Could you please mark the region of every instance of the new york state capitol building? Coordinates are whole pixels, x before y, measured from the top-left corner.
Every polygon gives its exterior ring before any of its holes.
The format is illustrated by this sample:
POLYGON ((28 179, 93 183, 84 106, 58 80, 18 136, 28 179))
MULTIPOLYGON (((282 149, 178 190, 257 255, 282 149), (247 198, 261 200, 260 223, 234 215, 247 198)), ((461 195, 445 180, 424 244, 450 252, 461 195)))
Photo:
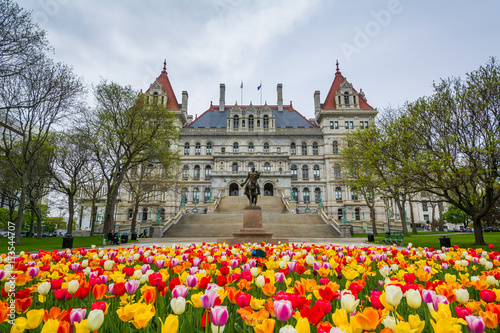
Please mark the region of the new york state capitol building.
MULTIPOLYGON (((180 210, 202 213, 209 212, 217 198, 229 196, 245 196, 240 185, 252 167, 261 172, 260 180, 261 196, 272 196, 284 198, 288 203, 291 211, 300 214, 321 209, 330 217, 339 222, 343 219, 343 209, 346 213, 346 218, 357 231, 371 230, 370 213, 363 198, 357 196, 356 191, 345 186, 342 180, 343 175, 339 153, 342 148, 344 136, 348 131, 372 126, 378 110, 369 105, 362 89, 358 92, 341 73, 337 64, 336 72, 326 97, 322 99, 318 90, 314 92, 315 119, 305 119, 291 104, 284 104, 282 83, 277 85, 277 104, 251 105, 226 104, 225 85, 220 83, 219 105, 213 105, 196 119, 188 114, 188 92, 182 91, 182 103, 179 103, 171 85, 165 66, 157 79, 150 86, 146 94, 167 106, 175 115, 181 124, 178 146, 181 156, 181 172, 175 191, 154 196, 139 207, 138 228, 146 227, 157 221, 165 221, 177 214, 180 210)), ((117 229, 124 231, 129 228, 132 214, 130 196, 121 188, 118 207, 115 216, 117 229)), ((389 220, 382 200, 375 205, 377 223, 379 231, 384 230, 389 220)), ((419 209, 416 221, 427 219, 419 209)))

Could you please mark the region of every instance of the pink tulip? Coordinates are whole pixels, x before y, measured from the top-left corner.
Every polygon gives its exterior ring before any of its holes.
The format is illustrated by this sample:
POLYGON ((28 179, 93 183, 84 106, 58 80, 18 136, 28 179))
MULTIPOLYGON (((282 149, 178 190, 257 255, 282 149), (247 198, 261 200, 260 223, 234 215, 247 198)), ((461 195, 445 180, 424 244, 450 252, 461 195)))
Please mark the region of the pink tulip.
POLYGON ((143 266, 142 264, 141 270, 142 268, 142 273, 145 274, 149 269, 150 271, 150 265, 148 264, 144 264, 143 266))
POLYGON ((211 315, 212 324, 216 326, 224 326, 228 319, 228 314, 227 307, 225 306, 216 306, 210 309, 211 315))
POLYGON ((73 325, 74 325, 75 322, 79 323, 85 318, 87 310, 84 308, 74 308, 71 310, 70 317, 70 324, 73 325))
POLYGON ((233 269, 237 267, 239 263, 238 260, 234 259, 231 259, 230 262, 231 269, 232 267, 233 269))
POLYGON ((126 260, 127 260, 128 263, 132 263, 134 261, 134 257, 132 256, 128 256, 126 260))
POLYGON ((80 268, 80 264, 78 263, 73 263, 69 265, 69 269, 74 272, 78 271, 80 268))
POLYGON ((275 314, 277 319, 283 322, 285 322, 289 320, 293 313, 292 303, 290 301, 286 300, 278 300, 274 302, 274 308, 275 314))
POLYGON ((201 262, 201 259, 199 258, 194 258, 193 261, 193 265, 194 267, 198 267, 201 262))
POLYGON ((172 298, 177 298, 179 297, 186 298, 189 288, 183 285, 176 285, 172 291, 172 298))
POLYGON ((188 287, 193 288, 197 286, 198 280, 196 276, 197 275, 188 275, 186 278, 186 283, 188 287))
POLYGON ((215 289, 211 289, 213 290, 206 290, 204 295, 200 296, 200 300, 203 307, 206 309, 212 308, 215 304, 215 303, 217 296, 217 290, 215 289))
POLYGON ((175 258, 172 258, 171 261, 172 266, 174 267, 178 265, 179 263, 179 259, 175 258))
POLYGON ((164 267, 165 261, 163 260, 157 260, 155 264, 156 264, 157 268, 161 268, 164 267))
POLYGON ((189 274, 192 275, 196 274, 199 270, 199 268, 197 267, 190 267, 189 270, 189 274))
POLYGON ((145 258, 144 257, 144 262, 147 264, 152 264, 154 262, 154 258, 153 256, 149 256, 145 258))
POLYGON ((250 266, 251 267, 256 267, 256 261, 252 259, 253 260, 249 260, 248 263, 250 266))
POLYGON ((288 262, 287 265, 288 270, 291 272, 295 272, 296 268, 296 262, 292 261, 293 262, 288 262))
POLYGON ((182 254, 181 258, 183 261, 187 261, 189 259, 189 255, 185 253, 183 254, 182 254))
POLYGON ((130 294, 134 294, 137 290, 140 284, 140 281, 138 280, 127 280, 129 281, 125 282, 125 288, 127 293, 130 294))
POLYGON ((276 273, 275 272, 275 277, 276 283, 283 283, 285 281, 285 277, 284 273, 280 272, 276 273))
POLYGON ((441 264, 442 268, 442 269, 447 270, 449 268, 449 264, 445 262, 441 264))
POLYGON ((117 261, 119 262, 117 263, 123 264, 125 261, 126 260, 124 256, 120 256, 121 257, 118 257, 117 261))
POLYGON ((482 317, 472 315, 464 316, 467 323, 467 327, 470 332, 473 333, 483 333, 485 329, 485 324, 482 317))

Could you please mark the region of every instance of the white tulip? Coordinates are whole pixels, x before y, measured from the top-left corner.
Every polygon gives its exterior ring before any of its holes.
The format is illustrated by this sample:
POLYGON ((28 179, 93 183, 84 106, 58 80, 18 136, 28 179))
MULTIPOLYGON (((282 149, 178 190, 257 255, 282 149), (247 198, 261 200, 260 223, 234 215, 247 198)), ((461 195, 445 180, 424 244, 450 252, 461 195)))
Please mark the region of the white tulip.
POLYGON ((77 280, 73 280, 68 283, 68 287, 67 289, 69 293, 74 294, 78 290, 79 286, 79 282, 77 280))
POLYGON ((176 315, 180 315, 184 313, 186 304, 186 300, 182 297, 176 297, 178 298, 173 298, 170 303, 172 309, 176 315))
POLYGON ((257 287, 261 288, 264 287, 265 283, 265 279, 263 275, 259 275, 256 279, 256 280, 255 284, 256 282, 257 287))
POLYGON ((469 294, 467 290, 468 289, 456 289, 455 292, 456 296, 456 300, 460 303, 465 304, 469 301, 469 294))
POLYGON ((341 305, 342 309, 346 310, 346 311, 348 314, 353 313, 356 309, 360 301, 359 299, 356 300, 354 296, 351 294, 349 294, 345 293, 341 298, 341 305))
POLYGON ((38 284, 37 290, 40 295, 47 295, 51 289, 51 285, 50 282, 44 282, 39 285, 38 284))
POLYGON ((395 307, 399 304, 402 298, 403 294, 401 290, 402 289, 397 286, 393 285, 389 285, 386 287, 385 294, 385 298, 387 303, 392 306, 395 307))

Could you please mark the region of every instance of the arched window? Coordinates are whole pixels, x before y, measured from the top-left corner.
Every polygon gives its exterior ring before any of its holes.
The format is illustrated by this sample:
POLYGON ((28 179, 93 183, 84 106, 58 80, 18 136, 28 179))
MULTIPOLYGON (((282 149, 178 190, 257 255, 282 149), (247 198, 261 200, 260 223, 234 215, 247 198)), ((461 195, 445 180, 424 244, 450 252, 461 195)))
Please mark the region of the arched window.
POLYGON ((182 194, 184 201, 184 203, 187 203, 188 199, 188 190, 187 188, 183 188, 182 190, 182 194))
POLYGON ((233 127, 234 129, 238 129, 239 125, 239 116, 237 115, 236 114, 233 118, 233 127))
POLYGON ((188 165, 184 165, 182 174, 182 178, 184 179, 188 179, 189 177, 189 167, 188 165))
POLYGON ((237 162, 233 162, 232 166, 232 170, 233 172, 237 172, 238 170, 238 164, 237 162))
POLYGON ((148 218, 148 210, 147 208, 143 208, 142 213, 142 221, 146 221, 148 218))
POLYGON ((310 202, 310 192, 308 188, 304 188, 303 191, 303 201, 306 202, 310 202))
POLYGON ((320 172, 319 165, 314 165, 313 170, 314 179, 319 179, 320 177, 320 172))
POLYGON ((338 99, 338 103, 340 106, 341 102, 341 97, 339 94, 338 99))
POLYGON ((339 208, 338 211, 338 219, 339 221, 343 220, 343 212, 342 208, 339 208))
POLYGON ((130 209, 128 209, 128 219, 132 219, 133 215, 133 211, 130 207, 130 209))
POLYGON ((254 145, 251 141, 248 145, 248 151, 249 153, 253 153, 254 151, 254 145))
POLYGON ((205 202, 210 201, 211 193, 211 189, 207 187, 206 189, 205 187, 204 194, 204 200, 205 202))
POLYGON ((320 200, 321 194, 321 189, 317 187, 314 191, 315 201, 317 204, 320 200))
POLYGON ((296 155, 296 145, 293 141, 290 146, 290 151, 291 155, 296 155))
POLYGON ((147 174, 150 175, 153 171, 154 167, 153 163, 149 163, 147 167, 147 174))
POLYGON ((292 194, 291 192, 292 198, 294 201, 298 201, 298 189, 294 187, 293 189, 292 187, 292 194))
POLYGON ((340 173, 340 166, 337 164, 335 164, 334 167, 334 177, 339 178, 341 176, 340 173))
POLYGON ((360 210, 359 208, 355 208, 355 220, 360 220, 360 210))
POLYGON ((269 162, 265 162, 264 165, 264 172, 269 173, 271 170, 271 166, 269 162))
POLYGON ((250 170, 254 167, 254 163, 253 162, 249 162, 248 165, 248 171, 252 171, 250 170))
POLYGON ((205 170, 205 179, 211 179, 211 165, 206 165, 205 170))
POLYGON ((160 219, 163 220, 165 219, 165 209, 163 208, 161 208, 160 213, 160 219))
POLYGON ((208 142, 206 146, 206 155, 211 155, 212 153, 212 143, 210 142, 208 142))
POLYGON ((346 92, 344 94, 344 104, 349 105, 349 94, 350 93, 346 92))
POLYGON ((308 167, 307 165, 303 165, 302 168, 302 177, 303 179, 307 179, 309 178, 308 167))
POLYGON ((302 144, 302 155, 307 155, 307 145, 304 141, 302 144))
POLYGON ((184 146, 184 155, 189 155, 190 153, 190 145, 187 141, 184 146))
POLYGON ((263 128, 265 129, 269 128, 269 117, 268 115, 264 115, 263 120, 263 128))
POLYGON ((248 118, 248 127, 249 129, 253 129, 254 127, 254 116, 252 115, 251 114, 248 118))
POLYGON ((358 200, 358 191, 356 187, 353 187, 351 190, 351 199, 354 200, 358 200))
POLYGON ((295 165, 291 165, 290 170, 291 168, 291 178, 293 179, 297 179, 297 166, 295 165))
POLYGON ((233 153, 238 153, 239 151, 239 144, 236 142, 234 142, 233 145, 233 153))
POLYGON ((318 146, 317 142, 313 142, 313 155, 318 155, 318 146))
POLYGON ((153 103, 154 105, 158 104, 158 94, 159 93, 155 92, 153 94, 153 103))
POLYGON ((193 202, 194 202, 198 203, 199 201, 199 188, 194 188, 193 191, 193 202))
POLYGON ((333 141, 332 145, 333 149, 333 154, 338 154, 338 143, 337 141, 333 141))
POLYGON ((198 141, 195 145, 195 155, 200 155, 201 153, 201 145, 198 141))
POLYGON ((341 201, 342 199, 342 191, 340 187, 336 187, 335 192, 335 194, 336 200, 341 201))
POLYGON ((265 142, 263 147, 264 149, 264 153, 269 153, 269 143, 265 142))
POLYGON ((199 179, 200 177, 200 167, 199 165, 195 165, 194 167, 194 171, 193 175, 194 179, 199 179))

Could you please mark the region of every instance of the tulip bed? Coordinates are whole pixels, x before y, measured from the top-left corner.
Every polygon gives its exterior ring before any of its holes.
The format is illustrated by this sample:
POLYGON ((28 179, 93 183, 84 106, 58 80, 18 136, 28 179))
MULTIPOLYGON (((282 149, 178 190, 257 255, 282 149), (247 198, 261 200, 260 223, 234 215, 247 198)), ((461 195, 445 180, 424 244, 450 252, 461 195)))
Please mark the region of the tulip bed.
MULTIPOLYGON (((408 247, 402 250, 395 247, 344 247, 331 244, 323 245, 294 244, 286 245, 249 244, 232 246, 204 243, 199 245, 163 247, 158 246, 109 249, 90 248, 48 252, 41 250, 35 253, 21 253, 13 265, 0 263, 0 278, 3 282, 0 301, 0 332, 243 332, 311 332, 350 333, 373 332, 393 333, 448 332, 499 332, 498 321, 500 314, 500 256, 491 245, 489 251, 478 249, 445 248, 441 250, 408 247), (9 304, 15 304, 15 321, 10 317, 9 304), (8 298, 10 290, 16 290, 15 299, 8 298)), ((2 255, 2 262, 6 262, 6 255, 2 255)))

